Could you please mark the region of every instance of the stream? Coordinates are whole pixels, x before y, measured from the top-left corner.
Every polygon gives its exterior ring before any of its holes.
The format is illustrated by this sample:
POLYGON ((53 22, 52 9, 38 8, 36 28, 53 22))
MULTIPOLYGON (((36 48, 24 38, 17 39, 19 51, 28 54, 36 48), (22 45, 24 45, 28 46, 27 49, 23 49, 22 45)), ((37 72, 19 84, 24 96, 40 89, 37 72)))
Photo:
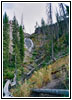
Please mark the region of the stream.
POLYGON ((3 92, 5 96, 3 97, 13 97, 9 91, 9 87, 11 86, 12 87, 16 85, 16 74, 14 74, 13 82, 10 82, 12 81, 8 79, 7 82, 6 82, 4 87, 3 92))
MULTIPOLYGON (((16 85, 16 74, 14 74, 14 76, 13 81, 12 81, 8 79, 7 80, 4 87, 3 91, 4 95, 4 97, 13 97, 9 90, 10 85, 11 87, 11 88, 16 85)), ((25 38, 24 41, 25 44, 24 44, 28 51, 31 52, 34 46, 33 41, 29 38, 25 38)))

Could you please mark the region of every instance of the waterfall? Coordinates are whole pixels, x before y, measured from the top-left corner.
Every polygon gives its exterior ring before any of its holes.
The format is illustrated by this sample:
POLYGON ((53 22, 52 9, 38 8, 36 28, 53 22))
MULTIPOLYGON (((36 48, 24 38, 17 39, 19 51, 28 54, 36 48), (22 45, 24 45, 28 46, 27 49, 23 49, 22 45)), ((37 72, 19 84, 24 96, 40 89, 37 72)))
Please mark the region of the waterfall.
POLYGON ((34 47, 33 41, 29 38, 25 38, 24 41, 25 43, 25 47, 29 50, 27 51, 31 52, 33 47, 34 47))

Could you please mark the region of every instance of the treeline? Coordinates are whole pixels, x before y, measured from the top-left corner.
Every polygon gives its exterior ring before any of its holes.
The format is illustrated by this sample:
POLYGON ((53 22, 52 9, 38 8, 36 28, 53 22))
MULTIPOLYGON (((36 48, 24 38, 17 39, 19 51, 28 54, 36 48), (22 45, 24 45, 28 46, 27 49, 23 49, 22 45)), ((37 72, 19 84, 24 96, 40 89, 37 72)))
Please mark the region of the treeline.
POLYGON ((9 51, 10 41, 10 25, 8 17, 6 13, 6 11, 3 17, 3 78, 5 83, 5 79, 12 78, 13 78, 15 72, 17 75, 19 74, 18 69, 21 69, 21 64, 23 63, 24 57, 24 34, 22 25, 19 25, 17 20, 15 16, 14 17, 12 21, 12 42, 13 46, 12 44, 13 51, 11 55, 9 51))

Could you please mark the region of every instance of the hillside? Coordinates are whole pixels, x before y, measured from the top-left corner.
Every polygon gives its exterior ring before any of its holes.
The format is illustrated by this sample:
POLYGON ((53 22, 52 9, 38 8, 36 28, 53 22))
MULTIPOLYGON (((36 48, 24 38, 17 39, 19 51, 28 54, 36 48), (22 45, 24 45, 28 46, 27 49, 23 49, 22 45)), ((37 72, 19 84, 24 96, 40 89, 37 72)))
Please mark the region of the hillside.
POLYGON ((47 18, 48 16, 47 25, 45 22, 43 18, 42 18, 41 22, 41 26, 38 25, 36 21, 35 30, 36 31, 32 34, 30 34, 25 32, 25 28, 23 24, 23 15, 21 21, 22 22, 20 26, 18 23, 18 20, 17 20, 15 15, 12 20, 9 20, 7 15, 5 11, 5 13, 3 17, 3 96, 6 97, 69 97, 69 77, 70 77, 69 73, 70 69, 69 62, 69 14, 65 8, 65 12, 64 10, 64 4, 60 3, 59 2, 59 7, 60 11, 58 13, 57 9, 55 14, 56 20, 56 21, 57 22, 53 23, 54 17, 53 19, 51 18, 55 16, 52 16, 52 5, 50 2, 47 6, 47 18))
POLYGON ((44 42, 43 38, 43 34, 42 33, 38 34, 35 33, 30 36, 30 40, 31 38, 34 44, 34 47, 31 54, 28 54, 27 52, 28 57, 27 58, 27 62, 24 63, 24 68, 25 74, 27 70, 27 74, 29 71, 29 67, 31 71, 34 67, 34 69, 31 74, 32 75, 27 76, 26 74, 26 79, 25 79, 24 83, 21 84, 21 81, 20 84, 16 87, 19 89, 12 89, 11 88, 11 93, 15 96, 22 97, 26 97, 24 96, 29 97, 29 96, 32 97, 44 97, 42 96, 47 97, 60 96, 62 95, 52 95, 40 93, 41 94, 33 93, 32 93, 31 89, 34 88, 51 89, 69 89, 69 55, 68 57, 69 53, 68 47, 69 49, 66 39, 66 37, 63 33, 60 37, 58 41, 56 40, 55 39, 54 46, 54 52, 55 62, 52 58, 51 60, 51 41, 49 37, 48 38, 48 34, 46 34, 47 40, 46 37, 44 42), (19 92, 18 90, 19 90, 21 91, 19 92), (59 46, 58 44, 59 41, 59 46), (30 56, 30 60, 29 58, 30 56))
MULTIPOLYGON (((64 33, 60 35, 59 40, 58 38, 58 42, 56 38, 55 40, 56 35, 54 38, 54 60, 52 59, 51 52, 51 34, 48 32, 49 33, 45 34, 45 40, 44 37, 43 33, 38 33, 40 34, 35 33, 31 35, 24 33, 26 34, 25 37, 26 40, 23 41, 25 42, 24 49, 24 60, 22 64, 22 67, 20 68, 18 68, 18 84, 15 88, 11 88, 11 90, 10 90, 13 96, 19 97, 30 96, 42 96, 40 97, 44 96, 48 96, 48 97, 52 96, 56 96, 57 95, 52 95, 44 94, 40 93, 39 95, 32 93, 31 90, 32 88, 53 89, 68 89, 69 83, 69 70, 68 72, 69 68, 69 63, 68 58, 69 60, 68 56, 69 52, 68 41, 68 37, 67 39, 68 34, 67 33, 67 37, 64 33), (32 44, 33 42, 33 48, 32 46, 31 51, 29 51, 30 47, 32 44)), ((5 79, 7 78, 11 79, 9 78, 13 79, 14 75, 13 76, 14 72, 14 68, 11 68, 9 71, 9 75, 5 75, 5 79)))
MULTIPOLYGON (((24 49, 25 47, 24 52, 24 60, 22 64, 22 68, 20 69, 19 67, 18 72, 18 84, 15 88, 11 88, 11 90, 10 90, 13 96, 23 97, 24 96, 32 96, 33 98, 34 94, 36 96, 55 96, 57 95, 52 95, 44 94, 40 93, 39 95, 32 93, 31 90, 32 88, 53 89, 68 89, 69 84, 68 80, 69 82, 68 76, 69 78, 69 65, 68 65, 69 63, 68 58, 69 60, 68 56, 69 52, 68 41, 67 39, 68 33, 67 36, 65 34, 61 34, 58 40, 54 38, 54 60, 52 59, 51 54, 51 34, 48 32, 49 33, 45 34, 45 39, 44 41, 44 37, 43 33, 38 33, 40 34, 35 33, 31 35, 24 33, 26 34, 25 37, 26 40, 23 42, 25 42, 24 49), (29 42, 33 42, 33 46, 31 51, 29 51, 29 49, 32 44, 29 42)), ((9 69, 10 74, 8 75, 5 75, 5 79, 6 77, 7 76, 7 78, 12 78, 14 77, 13 73, 14 75, 14 69, 13 67, 10 71, 9 69)))
MULTIPOLYGON (((68 88, 69 80, 68 79, 69 75, 68 77, 69 73, 68 74, 69 66, 68 64, 70 63, 68 61, 69 57, 67 56, 64 57, 59 59, 56 61, 56 62, 44 67, 44 68, 39 69, 41 70, 35 71, 34 72, 30 79, 26 80, 25 81, 23 84, 24 85, 19 84, 20 86, 21 87, 17 86, 17 89, 11 89, 12 94, 17 97, 21 97, 26 96, 26 97, 30 96, 34 96, 35 95, 31 94, 31 88, 41 88, 46 89, 44 88, 48 89, 46 88, 51 89, 68 89, 69 87, 68 88)), ((41 96, 46 96, 44 95, 49 96, 48 94, 43 95, 45 94, 43 94, 38 95, 41 96)), ((50 96, 52 96, 51 94, 50 96)))

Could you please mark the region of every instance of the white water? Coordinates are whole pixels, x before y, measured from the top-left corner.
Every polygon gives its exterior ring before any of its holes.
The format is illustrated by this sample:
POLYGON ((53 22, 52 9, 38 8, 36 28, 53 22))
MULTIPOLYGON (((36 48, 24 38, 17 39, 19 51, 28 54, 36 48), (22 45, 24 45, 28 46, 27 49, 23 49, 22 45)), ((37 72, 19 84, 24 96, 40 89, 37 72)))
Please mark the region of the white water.
POLYGON ((33 41, 29 38, 25 38, 24 41, 25 43, 25 47, 29 50, 27 51, 31 52, 34 46, 33 41))
POLYGON ((11 96, 9 90, 9 86, 11 83, 10 79, 9 81, 8 79, 4 87, 4 91, 3 91, 5 95, 5 97, 7 97, 11 96))
POLYGON ((4 97, 13 97, 9 91, 9 84, 11 87, 16 85, 16 74, 14 74, 13 82, 10 81, 12 80, 7 80, 7 82, 5 84, 3 91, 5 95, 4 97))
POLYGON ((16 84, 16 74, 14 74, 14 78, 12 84, 11 82, 11 86, 17 85, 16 84))

